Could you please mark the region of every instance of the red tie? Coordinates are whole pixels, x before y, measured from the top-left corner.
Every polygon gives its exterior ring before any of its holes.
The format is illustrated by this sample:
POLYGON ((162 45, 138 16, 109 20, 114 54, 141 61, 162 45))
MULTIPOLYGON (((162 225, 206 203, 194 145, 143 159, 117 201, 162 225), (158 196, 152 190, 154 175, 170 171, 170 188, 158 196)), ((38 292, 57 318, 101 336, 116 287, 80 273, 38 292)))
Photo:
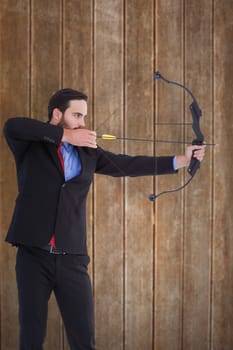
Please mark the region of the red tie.
POLYGON ((63 172, 64 170, 64 161, 63 156, 61 150, 61 148, 63 143, 61 142, 57 148, 57 152, 62 166, 63 172))
MULTIPOLYGON (((61 150, 62 145, 62 141, 57 148, 57 152, 62 166, 63 172, 64 170, 64 161, 61 150)), ((50 245, 54 248, 56 248, 55 237, 54 235, 53 235, 49 243, 50 243, 50 245)))

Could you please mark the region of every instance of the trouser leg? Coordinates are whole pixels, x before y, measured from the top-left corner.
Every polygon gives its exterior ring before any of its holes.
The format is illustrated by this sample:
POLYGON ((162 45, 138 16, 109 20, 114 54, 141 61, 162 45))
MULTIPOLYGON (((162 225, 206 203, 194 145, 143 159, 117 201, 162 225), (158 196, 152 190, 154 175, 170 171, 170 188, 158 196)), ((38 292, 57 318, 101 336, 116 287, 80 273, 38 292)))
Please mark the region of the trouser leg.
POLYGON ((46 332, 46 327, 48 307, 48 302, 53 286, 53 280, 52 278, 54 266, 53 257, 47 255, 38 249, 31 248, 19 247, 17 254, 16 269, 16 274, 18 290, 19 308, 20 338, 20 350, 43 350, 43 344, 46 332))
POLYGON ((94 313, 92 289, 90 279, 87 271, 87 267, 78 263, 78 258, 74 255, 59 256, 57 267, 57 283, 54 291, 62 316, 64 322, 68 340, 71 350, 95 350, 94 327, 94 313))

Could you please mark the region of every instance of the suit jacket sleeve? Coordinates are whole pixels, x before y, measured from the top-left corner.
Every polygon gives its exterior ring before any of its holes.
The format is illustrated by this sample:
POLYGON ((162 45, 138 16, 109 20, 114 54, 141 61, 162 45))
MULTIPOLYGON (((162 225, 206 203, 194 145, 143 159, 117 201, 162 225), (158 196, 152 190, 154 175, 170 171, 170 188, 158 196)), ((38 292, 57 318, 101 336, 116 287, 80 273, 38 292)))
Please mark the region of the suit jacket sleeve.
POLYGON ((173 165, 173 160, 174 156, 165 156, 160 157, 146 156, 131 156, 123 154, 116 154, 106 151, 99 147, 97 148, 98 155, 98 159, 97 164, 96 173, 101 174, 108 175, 116 177, 129 176, 133 177, 136 176, 148 176, 177 173, 177 170, 174 170, 173 165))
POLYGON ((29 118, 21 117, 14 117, 16 118, 11 118, 6 122, 3 130, 7 141, 9 146, 15 157, 17 163, 21 158, 24 154, 31 143, 37 141, 51 143, 58 145, 62 139, 63 133, 63 128, 29 118))

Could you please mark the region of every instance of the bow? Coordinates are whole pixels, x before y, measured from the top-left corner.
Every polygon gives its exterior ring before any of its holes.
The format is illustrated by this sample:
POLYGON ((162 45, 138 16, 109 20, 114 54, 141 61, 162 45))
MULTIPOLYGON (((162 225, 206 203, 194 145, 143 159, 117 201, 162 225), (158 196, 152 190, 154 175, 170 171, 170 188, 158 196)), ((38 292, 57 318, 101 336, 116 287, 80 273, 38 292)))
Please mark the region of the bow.
MULTIPOLYGON (((192 98, 192 102, 189 107, 192 117, 192 128, 195 134, 196 138, 192 140, 192 145, 203 145, 204 140, 204 136, 200 128, 200 118, 202 114, 202 112, 198 104, 196 99, 190 90, 185 86, 181 84, 174 81, 169 80, 163 77, 159 71, 158 71, 154 73, 154 78, 160 80, 164 81, 166 83, 174 85, 179 87, 186 91, 191 97, 192 98)), ((157 195, 153 193, 149 195, 149 200, 153 201, 160 196, 167 193, 176 192, 181 190, 187 186, 190 183, 197 171, 200 167, 200 161, 195 158, 192 156, 190 163, 187 170, 190 175, 190 178, 181 186, 177 188, 172 190, 168 190, 161 192, 157 195)))
MULTIPOLYGON (((187 123, 187 125, 192 125, 193 132, 195 133, 195 137, 192 142, 183 141, 165 140, 159 140, 155 139, 153 140, 141 138, 132 138, 118 137, 113 135, 105 134, 99 135, 96 137, 106 140, 124 140, 149 142, 166 143, 193 144, 191 145, 202 145, 204 142, 204 136, 201 131, 200 124, 200 119, 202 112, 194 96, 190 90, 185 86, 181 84, 174 81, 169 80, 163 77, 160 72, 154 72, 154 78, 179 87, 186 91, 191 97, 192 101, 189 107, 192 117, 192 123, 187 123)), ((175 189, 168 190, 161 192, 157 195, 154 193, 150 194, 148 198, 152 201, 155 201, 155 199, 165 194, 179 191, 186 187, 190 183, 197 171, 200 167, 200 161, 192 156, 190 163, 187 170, 191 177, 181 186, 175 189)), ((205 143, 205 145, 210 146, 215 146, 215 144, 205 143)), ((172 125, 180 125, 180 123, 172 123, 172 125)), ((157 123, 160 124, 171 124, 169 123, 157 123)))

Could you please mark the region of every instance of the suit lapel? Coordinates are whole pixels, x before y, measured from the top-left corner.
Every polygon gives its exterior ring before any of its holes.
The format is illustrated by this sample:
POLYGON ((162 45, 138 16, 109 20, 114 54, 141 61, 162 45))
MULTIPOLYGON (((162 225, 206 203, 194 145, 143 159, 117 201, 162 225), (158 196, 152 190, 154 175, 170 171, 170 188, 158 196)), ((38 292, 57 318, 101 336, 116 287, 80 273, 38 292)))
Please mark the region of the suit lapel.
POLYGON ((57 150, 57 146, 53 144, 48 144, 50 143, 46 144, 46 147, 50 156, 52 160, 55 164, 62 176, 64 177, 64 172, 62 167, 61 162, 58 155, 57 150))

